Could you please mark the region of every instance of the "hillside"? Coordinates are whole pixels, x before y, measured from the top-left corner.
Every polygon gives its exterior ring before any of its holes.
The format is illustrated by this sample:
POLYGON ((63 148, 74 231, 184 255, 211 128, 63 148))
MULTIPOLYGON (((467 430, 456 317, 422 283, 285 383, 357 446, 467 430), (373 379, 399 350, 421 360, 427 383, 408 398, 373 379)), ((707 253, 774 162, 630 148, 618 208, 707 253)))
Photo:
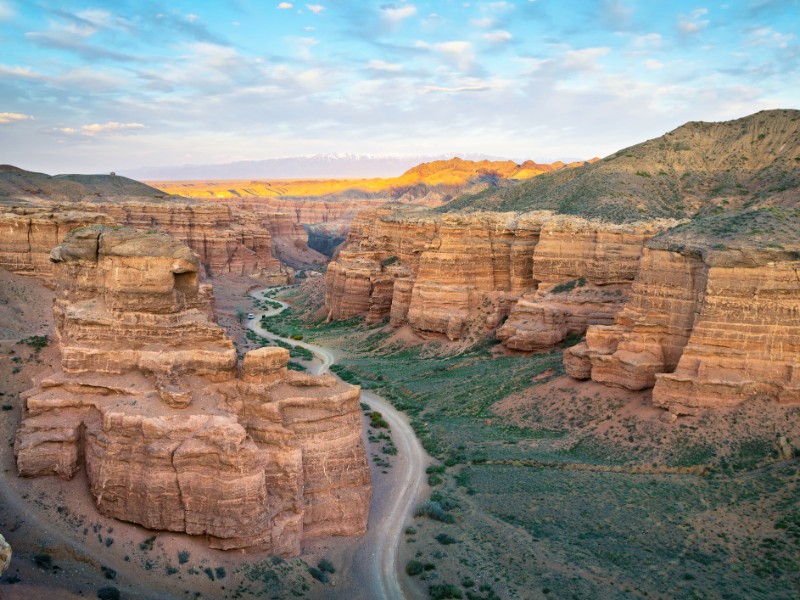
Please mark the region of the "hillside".
POLYGON ((166 196, 164 192, 140 182, 124 177, 113 175, 60 175, 52 176, 42 173, 31 172, 9 165, 0 165, 0 202, 11 200, 44 200, 56 202, 66 202, 91 201, 100 198, 126 197, 131 198, 155 198, 162 199, 166 196))
POLYGON ((595 163, 547 174, 519 183, 505 182, 475 194, 461 196, 438 210, 445 212, 460 210, 526 211, 546 209, 558 212, 619 222, 627 222, 655 218, 683 218, 775 207, 798 207, 800 193, 800 110, 770 110, 729 122, 690 122, 660 137, 621 150, 595 163))

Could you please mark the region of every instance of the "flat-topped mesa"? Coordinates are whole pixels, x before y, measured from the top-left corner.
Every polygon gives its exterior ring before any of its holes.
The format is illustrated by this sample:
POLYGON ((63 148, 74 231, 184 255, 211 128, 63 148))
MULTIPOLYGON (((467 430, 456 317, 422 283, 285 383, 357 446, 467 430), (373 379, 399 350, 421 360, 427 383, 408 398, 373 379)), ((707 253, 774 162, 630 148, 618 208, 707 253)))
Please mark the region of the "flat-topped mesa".
POLYGON ((152 528, 206 536, 211 546, 219 548, 257 548, 284 555, 299 555, 302 541, 329 535, 353 535, 365 531, 371 491, 368 465, 361 437, 360 389, 327 376, 302 375, 287 371, 288 352, 280 348, 263 348, 246 353, 239 376, 234 346, 214 320, 211 285, 200 284, 198 260, 188 247, 165 234, 138 232, 132 229, 95 226, 74 230, 52 254, 56 270, 57 298, 54 306, 63 365, 24 395, 24 415, 14 444, 20 476, 58 475, 69 479, 83 465, 96 506, 103 514, 152 528))
POLYGON ((645 242, 660 231, 676 224, 672 221, 660 220, 619 225, 567 216, 554 216, 543 224, 538 243, 533 252, 532 277, 535 281, 533 290, 523 295, 512 308, 507 321, 495 333, 505 346, 516 350, 529 351, 548 349, 571 335, 583 335, 589 325, 613 323, 614 317, 627 300, 645 242))
POLYGON ((669 236, 652 241, 644 251, 631 299, 612 326, 589 327, 585 342, 565 351, 565 365, 570 376, 633 389, 653 388, 653 403, 677 414, 695 414, 705 409, 732 406, 754 397, 767 397, 785 403, 800 403, 800 273, 800 246, 793 249, 743 248, 732 250, 671 244, 669 236))

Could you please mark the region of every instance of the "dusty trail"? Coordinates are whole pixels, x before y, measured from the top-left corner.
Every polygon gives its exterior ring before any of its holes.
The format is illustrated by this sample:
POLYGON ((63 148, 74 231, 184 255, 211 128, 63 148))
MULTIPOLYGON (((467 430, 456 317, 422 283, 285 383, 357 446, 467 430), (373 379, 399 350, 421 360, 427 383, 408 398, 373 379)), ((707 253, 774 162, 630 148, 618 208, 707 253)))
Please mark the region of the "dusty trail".
MULTIPOLYGON (((424 471, 430 460, 415 435, 405 415, 399 412, 385 399, 369 391, 361 391, 361 400, 375 410, 380 411, 391 428, 393 441, 399 451, 392 465, 390 488, 381 492, 386 502, 376 502, 377 493, 373 493, 373 501, 370 511, 369 529, 354 556, 352 578, 353 583, 338 591, 335 595, 342 598, 401 600, 416 596, 409 590, 404 588, 398 576, 399 568, 397 562, 398 548, 401 543, 405 524, 417 501, 417 497, 424 478, 424 471)), ((335 353, 331 349, 275 335, 260 326, 261 316, 273 316, 283 311, 288 305, 280 301, 281 307, 254 313, 256 318, 248 322, 248 328, 263 337, 302 347, 312 352, 315 358, 312 370, 315 374, 325 373, 335 361, 335 353)), ((251 292, 254 298, 263 300, 268 288, 251 292)))

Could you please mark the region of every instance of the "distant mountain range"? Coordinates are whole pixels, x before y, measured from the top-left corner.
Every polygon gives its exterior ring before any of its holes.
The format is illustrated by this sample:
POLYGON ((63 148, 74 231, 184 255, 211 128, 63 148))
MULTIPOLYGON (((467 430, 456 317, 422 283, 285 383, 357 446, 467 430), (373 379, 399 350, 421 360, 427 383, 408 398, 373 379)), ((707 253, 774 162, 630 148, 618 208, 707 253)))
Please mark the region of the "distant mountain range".
POLYGON ((421 163, 450 159, 456 156, 468 160, 509 160, 503 157, 469 154, 392 156, 347 154, 318 154, 313 156, 277 158, 204 165, 179 165, 152 167, 145 167, 120 171, 120 173, 137 180, 154 181, 174 180, 245 179, 294 179, 325 178, 348 179, 397 177, 421 163))

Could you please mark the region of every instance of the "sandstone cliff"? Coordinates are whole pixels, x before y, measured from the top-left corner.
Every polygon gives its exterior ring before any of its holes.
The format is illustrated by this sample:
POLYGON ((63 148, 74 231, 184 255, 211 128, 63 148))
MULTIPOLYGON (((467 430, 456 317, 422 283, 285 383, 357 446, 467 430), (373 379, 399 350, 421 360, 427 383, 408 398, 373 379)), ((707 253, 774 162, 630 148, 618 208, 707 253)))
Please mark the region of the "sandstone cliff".
POLYGON ((460 339, 469 327, 478 326, 493 329, 508 319, 498 330, 498 337, 511 348, 527 351, 551 347, 570 334, 583 334, 588 324, 610 323, 624 303, 645 241, 674 222, 662 221, 624 225, 616 225, 558 216, 548 212, 522 214, 508 213, 433 214, 423 211, 396 211, 386 208, 356 217, 344 248, 329 266, 326 281, 326 304, 330 318, 337 319, 365 313, 368 322, 377 322, 389 315, 395 326, 407 322, 415 331, 443 333, 451 339, 460 339))
MULTIPOLYGON (((653 388, 653 403, 677 414, 693 414, 704 409, 731 406, 753 397, 768 397, 783 403, 800 403, 800 278, 800 244, 757 246, 752 238, 735 249, 688 243, 686 234, 676 232, 651 240, 643 255, 630 302, 617 317, 614 325, 590 327, 585 342, 564 353, 568 374, 633 389, 653 388)), ((775 240, 780 228, 773 228, 771 238, 775 240)))
POLYGON ((317 377, 287 372, 288 352, 277 347, 249 351, 239 369, 233 344, 214 321, 211 286, 199 283, 200 264, 189 247, 164 234, 96 226, 72 231, 62 245, 53 250, 57 295, 55 310, 62 366, 24 395, 24 414, 14 447, 20 476, 58 475, 67 479, 84 466, 96 506, 104 514, 152 528, 206 536, 212 546, 225 549, 258 547, 282 555, 299 554, 301 541, 328 535, 351 535, 365 531, 370 497, 369 472, 361 436, 359 389, 326 376, 317 377))

